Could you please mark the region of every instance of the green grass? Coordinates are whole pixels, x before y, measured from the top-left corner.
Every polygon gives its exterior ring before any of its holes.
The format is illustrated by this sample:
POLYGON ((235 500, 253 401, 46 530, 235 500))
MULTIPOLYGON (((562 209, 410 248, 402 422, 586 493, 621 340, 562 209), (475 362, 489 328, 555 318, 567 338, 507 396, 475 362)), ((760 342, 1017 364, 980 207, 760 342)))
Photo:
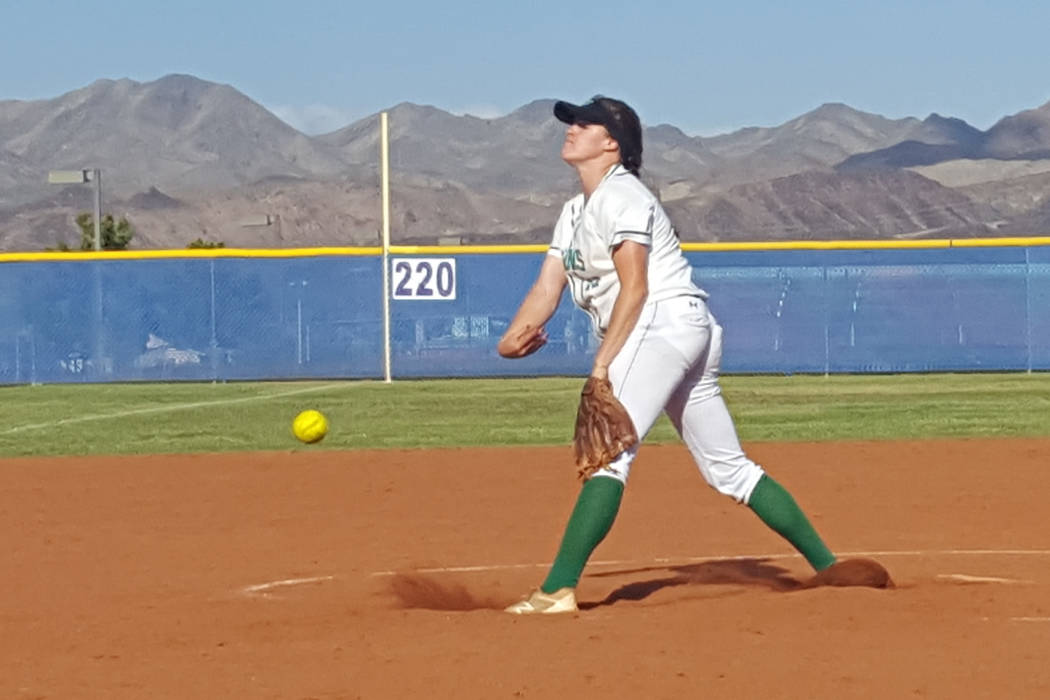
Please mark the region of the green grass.
MULTIPOLYGON (((201 384, 121 384, 0 387, 0 456, 170 453, 260 450, 569 444, 581 378, 537 378, 374 382, 370 381, 201 384), (317 408, 330 417, 330 436, 316 446, 301 446, 290 436, 290 418, 304 408, 317 408)), ((800 441, 1050 435, 1050 374, 959 374, 867 376, 731 376, 722 379, 724 392, 743 441, 800 441)), ((654 443, 677 439, 667 420, 662 418, 648 438, 654 443)))

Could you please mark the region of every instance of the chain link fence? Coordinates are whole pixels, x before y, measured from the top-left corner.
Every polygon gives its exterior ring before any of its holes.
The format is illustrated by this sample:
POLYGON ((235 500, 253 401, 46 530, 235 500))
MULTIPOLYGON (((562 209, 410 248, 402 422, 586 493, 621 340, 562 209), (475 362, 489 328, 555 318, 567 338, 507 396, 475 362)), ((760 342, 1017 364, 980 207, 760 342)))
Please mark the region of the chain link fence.
MULTIPOLYGON (((227 251, 214 257, 92 257, 0 262, 0 384, 130 381, 206 381, 314 378, 383 378, 385 353, 382 258, 378 255, 291 254, 279 256, 227 251)), ((723 370, 729 373, 835 373, 1050 369, 1050 246, 983 246, 857 250, 689 251, 697 283, 711 294, 710 305, 726 331, 723 370)), ((573 308, 567 294, 549 326, 550 344, 534 356, 514 362, 499 358, 494 347, 538 273, 543 253, 461 253, 450 247, 447 253, 390 257, 390 373, 396 378, 585 374, 597 344, 586 316, 573 308)))

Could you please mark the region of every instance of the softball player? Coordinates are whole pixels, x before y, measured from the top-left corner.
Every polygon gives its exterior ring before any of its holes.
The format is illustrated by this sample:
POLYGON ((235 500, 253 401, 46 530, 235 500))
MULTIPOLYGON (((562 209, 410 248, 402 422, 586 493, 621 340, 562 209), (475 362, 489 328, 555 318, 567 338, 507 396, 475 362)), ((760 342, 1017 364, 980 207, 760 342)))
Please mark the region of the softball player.
MULTIPOLYGON (((502 357, 521 358, 541 348, 548 339, 543 327, 554 313, 567 284, 575 303, 588 314, 601 341, 590 374, 608 378, 642 438, 651 428, 661 412, 666 412, 693 456, 703 478, 716 490, 750 507, 768 526, 788 540, 818 572, 829 567, 836 561, 790 494, 744 454, 720 390, 718 379, 723 332, 706 305, 707 294, 693 284, 691 267, 681 252, 677 235, 659 202, 637 176, 642 162, 642 132, 637 114, 624 102, 600 96, 581 106, 557 101, 553 114, 568 126, 560 156, 577 171, 583 191, 565 204, 555 227, 552 243, 537 278, 498 345, 502 357)), ((507 608, 507 612, 521 614, 570 612, 577 609, 575 589, 588 558, 612 527, 638 446, 624 452, 583 484, 551 570, 542 585, 526 599, 507 608)))

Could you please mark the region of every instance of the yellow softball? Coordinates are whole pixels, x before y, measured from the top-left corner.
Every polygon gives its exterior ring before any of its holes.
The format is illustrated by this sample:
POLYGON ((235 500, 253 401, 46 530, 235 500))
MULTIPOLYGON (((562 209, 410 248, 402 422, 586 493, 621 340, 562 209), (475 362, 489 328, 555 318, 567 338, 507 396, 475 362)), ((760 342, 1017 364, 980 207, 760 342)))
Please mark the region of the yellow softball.
POLYGON ((296 416, 292 423, 292 431, 295 437, 302 442, 310 444, 320 442, 328 432, 328 421, 324 414, 316 410, 311 409, 303 411, 296 416))

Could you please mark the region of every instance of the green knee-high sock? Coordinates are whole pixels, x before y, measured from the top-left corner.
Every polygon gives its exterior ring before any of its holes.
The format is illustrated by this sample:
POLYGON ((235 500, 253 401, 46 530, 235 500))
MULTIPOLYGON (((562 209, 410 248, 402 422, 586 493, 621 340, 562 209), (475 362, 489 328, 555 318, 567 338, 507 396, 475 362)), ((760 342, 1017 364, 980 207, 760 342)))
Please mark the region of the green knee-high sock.
POLYGON ((575 587, 592 552, 610 531, 619 509, 625 484, 614 478, 597 476, 588 480, 582 488, 567 526, 557 555, 550 572, 541 587, 542 592, 551 593, 565 587, 575 587))
POLYGON ((791 543, 817 571, 823 570, 835 562, 835 557, 826 546, 790 493, 768 475, 763 475, 753 491, 748 505, 764 523, 791 543))

